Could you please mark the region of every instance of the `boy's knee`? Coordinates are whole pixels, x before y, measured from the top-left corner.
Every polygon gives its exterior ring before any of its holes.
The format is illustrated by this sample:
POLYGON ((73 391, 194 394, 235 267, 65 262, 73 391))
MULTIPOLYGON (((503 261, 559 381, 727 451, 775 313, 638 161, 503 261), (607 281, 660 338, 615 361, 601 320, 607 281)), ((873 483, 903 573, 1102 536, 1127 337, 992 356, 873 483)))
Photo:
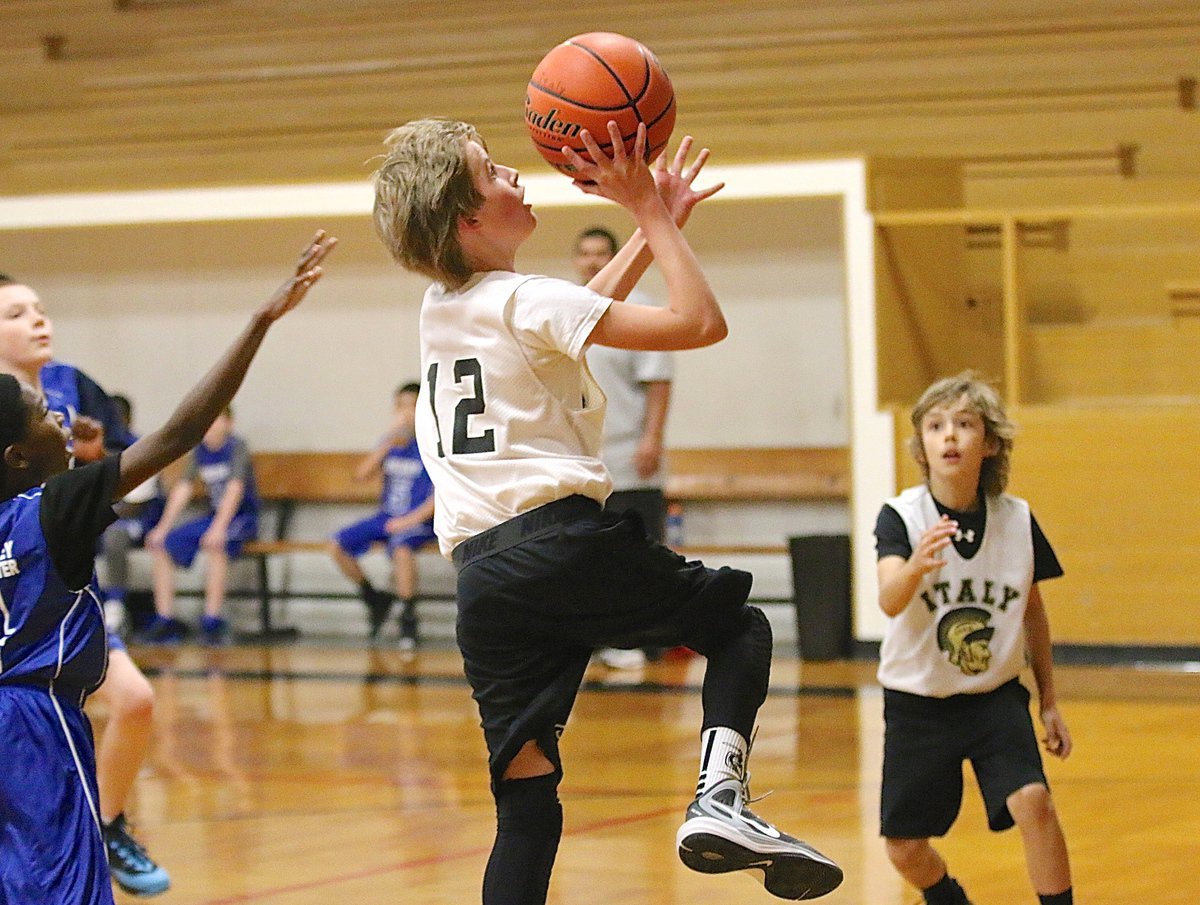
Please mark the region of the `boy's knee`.
POLYGON ((732 644, 740 644, 748 656, 765 656, 769 661, 773 643, 773 634, 769 621, 760 608, 743 603, 736 606, 719 610, 700 623, 698 635, 689 639, 690 646, 707 656, 732 644))
POLYGON ((506 779, 498 784, 495 792, 498 826, 501 831, 515 831, 523 834, 558 838, 561 834, 563 817, 562 808, 556 791, 562 774, 556 770, 550 774, 520 779, 506 779))
POLYGON ((503 781, 519 780, 540 777, 555 773, 557 768, 541 749, 536 740, 531 739, 520 748, 506 767, 503 776, 503 781))
POLYGON ((1029 825, 1057 819, 1052 797, 1044 783, 1031 783, 1011 794, 1006 801, 1010 813, 1017 825, 1029 825))
POLYGON ((773 645, 773 633, 769 620, 760 608, 744 604, 734 616, 722 629, 713 647, 720 648, 736 644, 742 661, 750 668, 758 667, 758 671, 769 674, 773 645))
POLYGON ((902 873, 917 866, 922 862, 929 847, 928 839, 915 839, 885 838, 885 848, 889 859, 895 868, 902 873))
POLYGON ((112 690, 110 705, 116 716, 129 720, 137 720, 148 721, 152 719, 155 699, 153 688, 140 674, 141 681, 125 681, 112 690))
POLYGON ((769 621, 765 614, 758 606, 749 606, 744 607, 745 614, 744 618, 754 642, 770 651, 773 644, 773 631, 769 621))

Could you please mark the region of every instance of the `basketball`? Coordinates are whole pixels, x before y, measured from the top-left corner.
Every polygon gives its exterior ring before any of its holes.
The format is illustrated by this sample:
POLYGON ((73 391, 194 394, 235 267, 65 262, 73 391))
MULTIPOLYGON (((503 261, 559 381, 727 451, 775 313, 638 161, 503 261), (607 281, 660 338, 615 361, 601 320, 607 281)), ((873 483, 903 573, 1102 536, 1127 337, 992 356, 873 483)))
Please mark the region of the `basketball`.
POLYGON ((586 128, 601 149, 610 154, 613 144, 606 124, 611 120, 617 122, 627 153, 632 153, 638 125, 644 122, 647 132, 647 162, 653 159, 667 146, 676 120, 676 106, 670 78, 654 54, 642 44, 618 33, 594 32, 574 36, 550 50, 536 67, 528 84, 525 102, 525 119, 532 141, 544 158, 559 171, 573 177, 573 168, 560 151, 565 145, 590 160, 578 135, 586 128))

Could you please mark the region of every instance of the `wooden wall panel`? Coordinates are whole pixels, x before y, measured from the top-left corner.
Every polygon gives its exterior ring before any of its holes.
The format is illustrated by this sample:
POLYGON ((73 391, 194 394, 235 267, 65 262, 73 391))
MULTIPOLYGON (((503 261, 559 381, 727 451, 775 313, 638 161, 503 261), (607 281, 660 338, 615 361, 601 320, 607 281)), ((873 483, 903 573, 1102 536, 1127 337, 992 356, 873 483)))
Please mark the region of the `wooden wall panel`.
MULTIPOLYGON (((518 166, 541 166, 520 122, 524 85, 541 55, 566 37, 601 25, 590 7, 567 5, 547 17, 545 3, 409 2, 386 0, 331 4, 305 0, 174 0, 121 4, 91 0, 13 0, 0 6, 6 53, 0 61, 0 194, 358 178, 386 129, 415 116, 443 113, 484 125, 495 153, 518 166)), ((1139 146, 1139 175, 1175 179, 1200 177, 1195 90, 1200 44, 1200 13, 1192 0, 1090 0, 1032 11, 1024 0, 908 0, 838 4, 809 0, 629 0, 605 4, 602 27, 636 36, 660 55, 678 90, 681 131, 692 131, 730 162, 845 154, 957 157, 968 163, 1004 155, 1072 154, 1132 143, 1139 146)))
MULTIPOLYGON (((1196 589, 1200 586, 1200 471, 1193 466, 1194 452, 1200 445, 1200 413, 1193 407, 1047 406, 1025 406, 1010 413, 1018 425, 1010 492, 1027 499, 1060 558, 1067 574, 1042 588, 1049 607, 1053 637, 1057 642, 1108 645, 1165 645, 1194 646, 1200 644, 1196 589)), ((905 449, 896 460, 901 464, 899 486, 909 486, 921 477, 905 449)), ((897 443, 906 443, 911 433, 906 410, 897 415, 897 443)))

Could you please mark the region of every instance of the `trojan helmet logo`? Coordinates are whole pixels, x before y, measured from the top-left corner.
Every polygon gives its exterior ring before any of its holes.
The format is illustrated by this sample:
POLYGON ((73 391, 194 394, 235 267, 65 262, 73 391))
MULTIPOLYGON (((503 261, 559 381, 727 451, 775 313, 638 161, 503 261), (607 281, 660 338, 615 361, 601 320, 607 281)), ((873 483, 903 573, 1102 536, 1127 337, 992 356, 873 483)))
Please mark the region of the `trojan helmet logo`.
POLYGON ((736 776, 741 777, 745 776, 745 759, 743 755, 740 751, 730 750, 727 754, 726 758, 727 766, 734 772, 736 776))
POLYGON ((939 648, 947 653, 949 662, 957 667, 966 675, 977 675, 986 671, 990 663, 991 655, 989 643, 996 629, 988 624, 992 613, 977 607, 962 607, 948 612, 938 623, 937 636, 939 648))

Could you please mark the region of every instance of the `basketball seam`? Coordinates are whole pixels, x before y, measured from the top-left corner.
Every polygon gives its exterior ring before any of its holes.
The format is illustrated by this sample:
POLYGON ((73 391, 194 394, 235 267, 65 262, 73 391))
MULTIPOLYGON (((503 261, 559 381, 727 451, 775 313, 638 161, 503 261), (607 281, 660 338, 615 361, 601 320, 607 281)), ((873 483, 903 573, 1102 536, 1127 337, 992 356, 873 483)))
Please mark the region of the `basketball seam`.
POLYGON ((648 130, 659 123, 669 112, 675 108, 675 99, 673 93, 664 109, 652 120, 645 123, 648 130))
POLYGON ((580 109, 601 112, 621 111, 627 109, 633 109, 636 114, 636 109, 628 104, 623 104, 616 106, 594 105, 584 103, 552 90, 541 84, 531 80, 529 86, 548 96, 570 104, 580 109))
MULTIPOLYGON (((632 108, 639 121, 641 121, 641 115, 636 105, 649 89, 650 82, 649 61, 642 50, 638 47, 638 52, 643 61, 644 75, 643 85, 635 96, 631 94, 627 86, 616 72, 602 56, 587 46, 567 41, 565 45, 579 49, 591 57, 607 71, 626 97, 627 105, 632 108)), ((596 108, 600 109, 611 109, 609 108, 596 108)))

